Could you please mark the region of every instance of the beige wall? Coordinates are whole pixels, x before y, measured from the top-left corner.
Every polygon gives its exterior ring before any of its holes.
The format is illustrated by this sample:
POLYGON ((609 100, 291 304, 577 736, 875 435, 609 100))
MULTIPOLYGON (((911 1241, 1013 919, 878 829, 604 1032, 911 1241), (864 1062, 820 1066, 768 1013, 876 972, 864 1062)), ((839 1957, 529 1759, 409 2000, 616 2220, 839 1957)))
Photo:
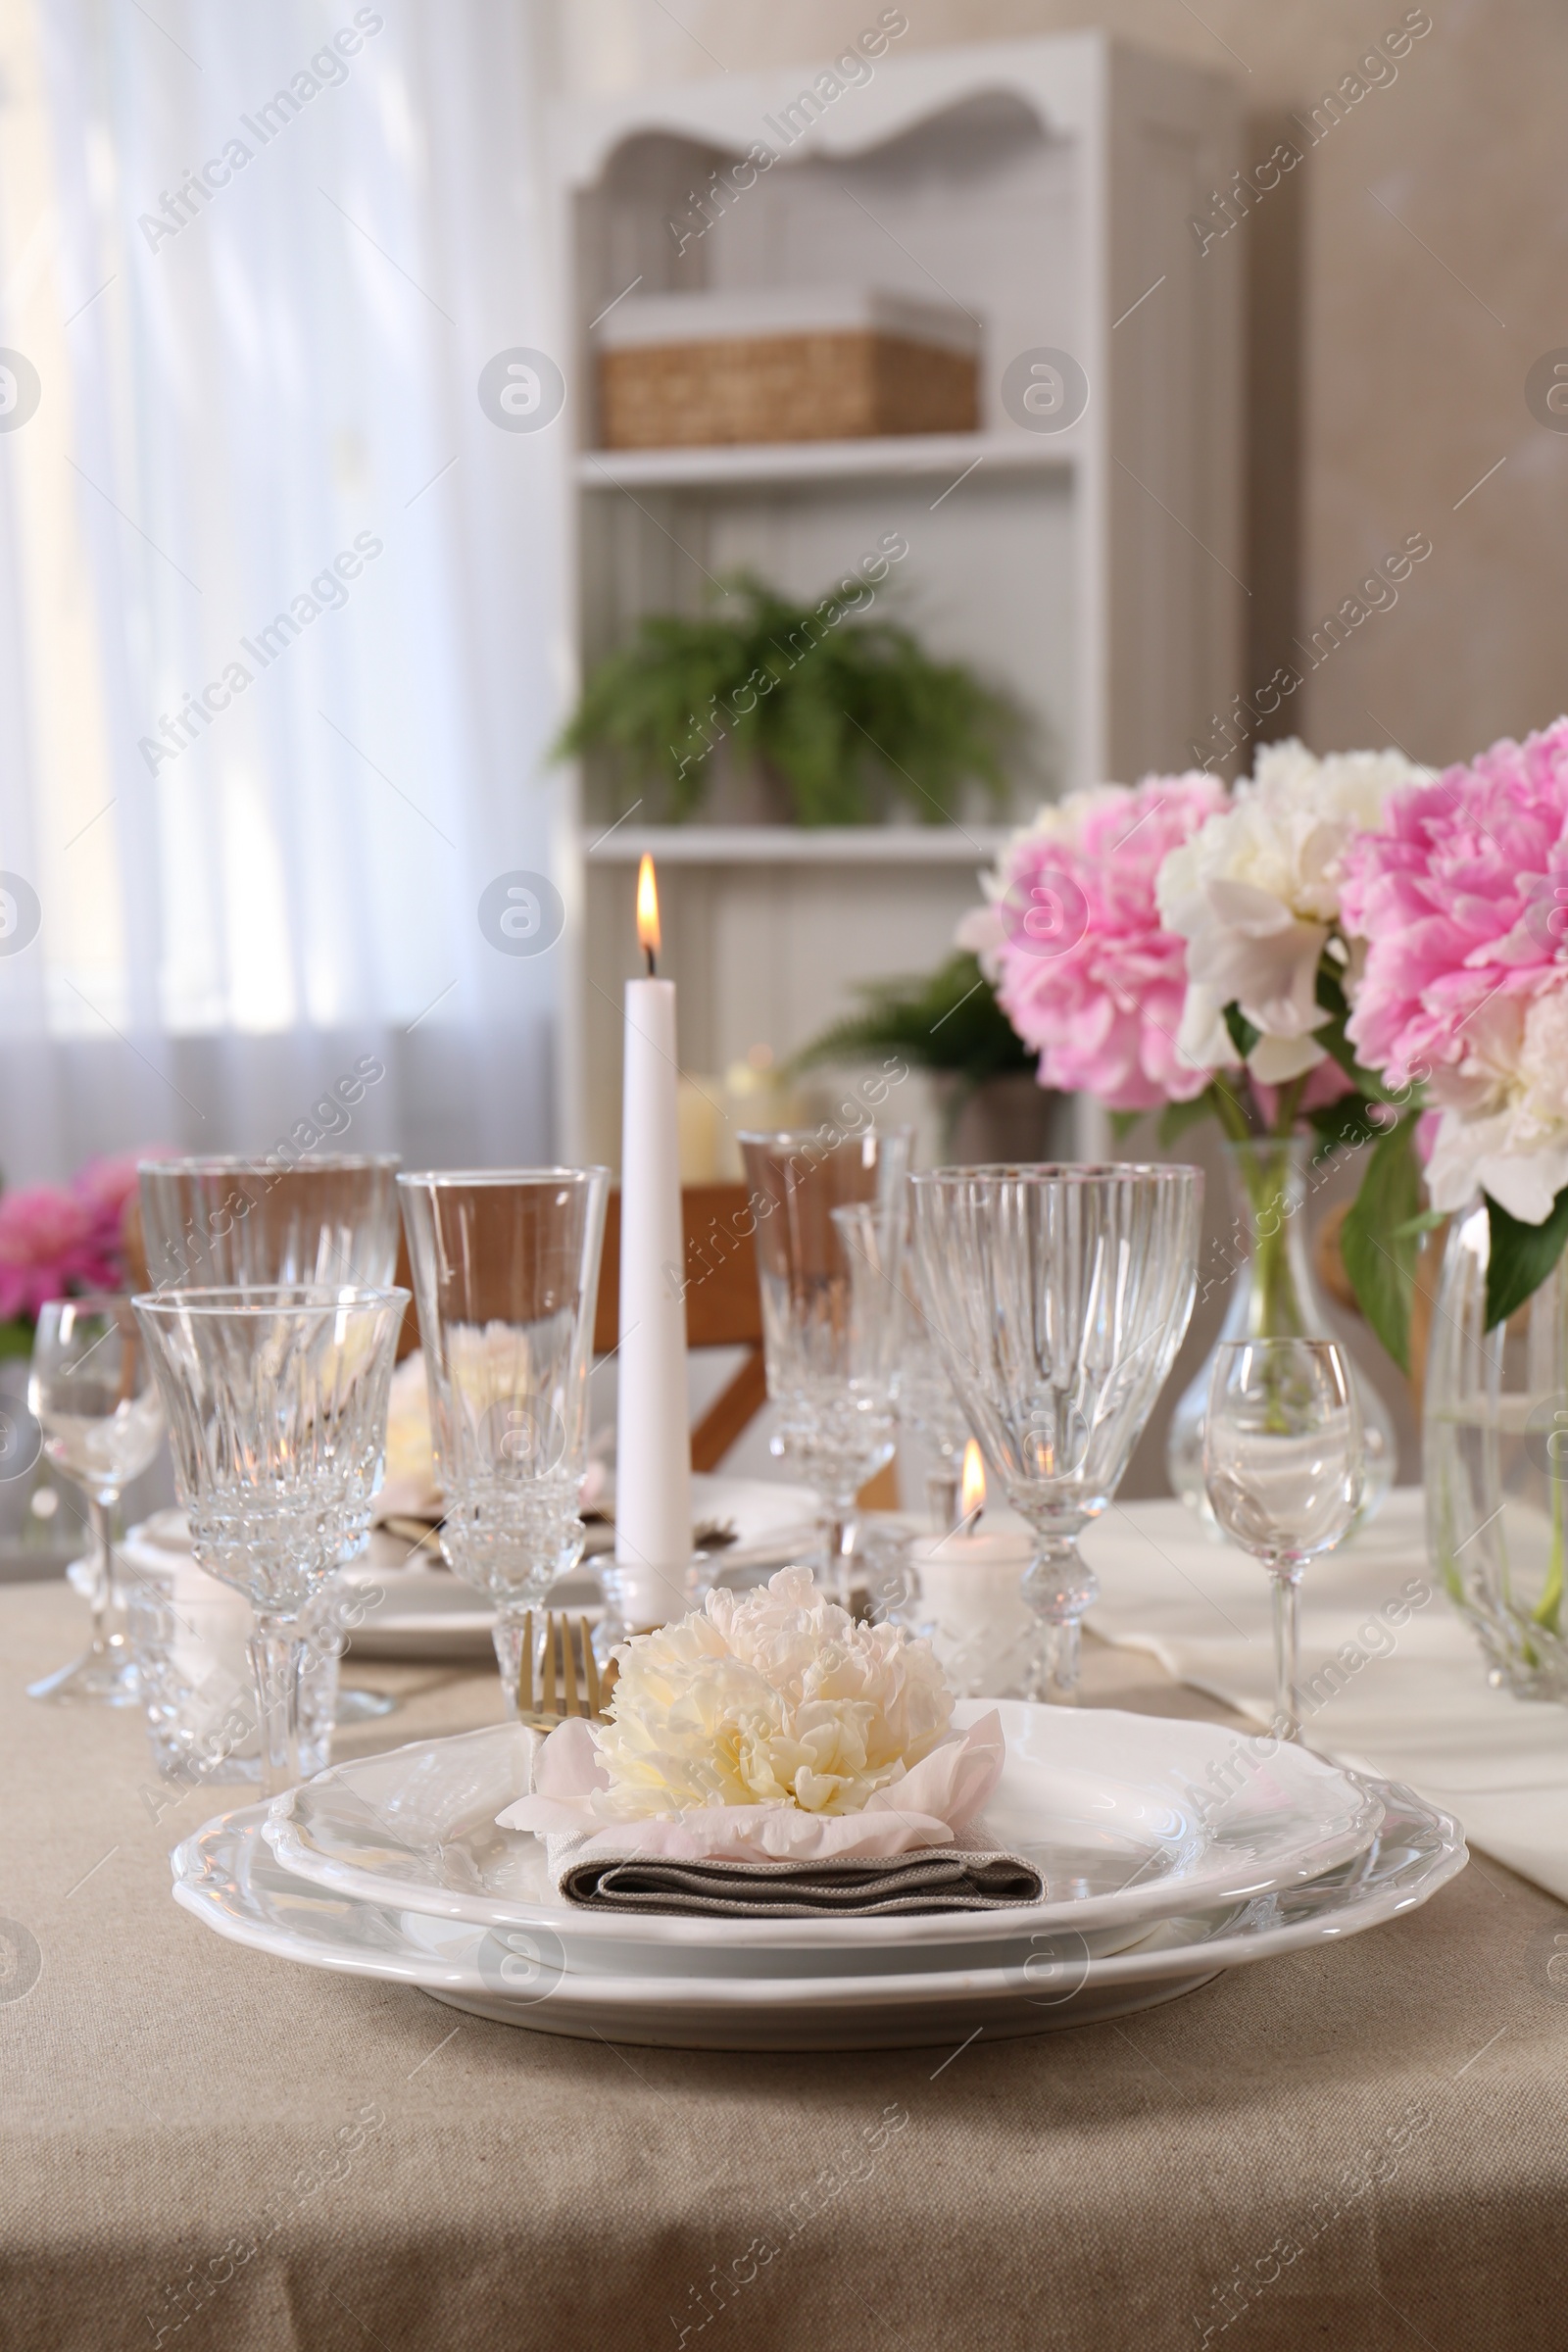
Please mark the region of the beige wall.
MULTIPOLYGON (((1434 551, 1403 584, 1396 607, 1373 613, 1310 674, 1285 710, 1316 750, 1396 739, 1415 757, 1446 760, 1550 720, 1568 706, 1568 438, 1538 425, 1524 405, 1525 374, 1540 354, 1568 342, 1568 185, 1563 178, 1568 55, 1557 0, 1428 0, 1433 30, 1309 153, 1240 232, 1250 241, 1250 682, 1261 686, 1301 638, 1409 533, 1426 533, 1434 551)), ((1269 155, 1285 113, 1308 106, 1354 69, 1367 44, 1405 19, 1405 0, 1203 0, 1199 12, 1168 0, 904 0, 909 48, 1102 25, 1125 38, 1231 70, 1252 113, 1247 165, 1269 155)), ((874 0, 556 0, 562 79, 585 94, 826 57, 879 15, 874 0)))

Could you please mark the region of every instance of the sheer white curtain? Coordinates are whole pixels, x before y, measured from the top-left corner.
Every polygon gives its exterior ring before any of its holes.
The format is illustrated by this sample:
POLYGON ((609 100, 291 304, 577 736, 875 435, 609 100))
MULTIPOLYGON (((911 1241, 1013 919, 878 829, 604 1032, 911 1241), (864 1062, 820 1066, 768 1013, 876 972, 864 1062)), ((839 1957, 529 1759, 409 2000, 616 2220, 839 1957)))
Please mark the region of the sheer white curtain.
POLYGON ((566 797, 546 757, 571 675, 564 621, 565 424, 501 431, 479 405, 480 368, 507 348, 561 349, 542 149, 539 28, 526 0, 336 0, 221 11, 186 0, 10 0, 0 15, 0 868, 23 882, 0 901, 0 1163, 8 1182, 63 1173, 89 1152, 161 1138, 193 1149, 266 1150, 356 1067, 374 1066, 340 1138, 436 1163, 539 1156, 550 1150, 562 953, 500 955, 480 931, 477 901, 498 872, 549 872, 566 797))

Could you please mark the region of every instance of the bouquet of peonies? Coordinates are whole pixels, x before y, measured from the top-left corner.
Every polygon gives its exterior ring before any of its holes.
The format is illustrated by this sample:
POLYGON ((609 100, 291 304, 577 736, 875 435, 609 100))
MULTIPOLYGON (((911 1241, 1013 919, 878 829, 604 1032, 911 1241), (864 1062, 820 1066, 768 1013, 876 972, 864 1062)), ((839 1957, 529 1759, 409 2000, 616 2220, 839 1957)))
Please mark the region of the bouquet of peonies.
POLYGON ((1551 1271, 1568 1232, 1568 718, 1545 732, 1437 775, 1391 751, 1315 758, 1297 740, 1266 746, 1235 790, 1199 771, 1076 794, 1014 836, 958 940, 976 953, 1019 1037, 1038 1054, 1041 1085, 1094 1094, 1116 1113, 1164 1106, 1160 1140, 1171 1143, 1195 1117, 1213 1115, 1237 1142, 1315 1129, 1321 1150, 1367 1149, 1364 1176, 1341 1239, 1347 1270, 1371 1324, 1405 1369, 1414 1266, 1422 1230, 1483 1191, 1493 1226, 1488 1313, 1507 1314, 1551 1271), (1422 1209, 1420 1147, 1437 1128, 1427 1174, 1432 1207, 1422 1209))
POLYGON ((143 1152, 91 1160, 65 1186, 38 1184, 0 1194, 0 1355, 28 1353, 37 1310, 50 1298, 122 1288, 126 1275, 122 1238, 125 1210, 136 1193, 138 1161, 155 1153, 143 1152))

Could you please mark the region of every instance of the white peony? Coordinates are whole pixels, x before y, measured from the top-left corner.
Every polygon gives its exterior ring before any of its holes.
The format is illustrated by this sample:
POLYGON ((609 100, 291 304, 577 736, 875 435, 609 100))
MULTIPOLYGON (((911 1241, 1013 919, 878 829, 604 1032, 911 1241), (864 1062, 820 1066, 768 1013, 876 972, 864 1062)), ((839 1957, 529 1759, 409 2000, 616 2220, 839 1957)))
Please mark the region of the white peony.
POLYGON ((390 1386, 385 1457, 386 1477, 414 1481, 422 1489, 433 1483, 434 1466, 423 1350, 417 1348, 396 1368, 390 1386))
POLYGON ((1457 1071, 1441 1069, 1434 1073, 1431 1092, 1444 1107, 1426 1177, 1433 1207, 1446 1213, 1458 1213, 1482 1188, 1520 1222, 1542 1224, 1568 1181, 1568 990, 1557 988, 1531 1001, 1495 999, 1473 1020, 1466 1058, 1457 1071))
POLYGON ((842 1854, 886 1855, 949 1841, 992 1793, 1004 1753, 1000 1724, 994 1713, 961 1734, 952 1730, 954 1701, 929 1643, 894 1627, 860 1625, 816 1590, 807 1569, 791 1566, 750 1593, 712 1592, 702 1612, 631 1641, 614 1653, 619 1669, 610 1722, 590 1727, 578 1718, 553 1730, 538 1752, 532 1791, 497 1816, 501 1826, 547 1836, 574 1833, 596 1838, 585 1853, 633 1845, 639 1851, 759 1859, 842 1854))
POLYGON ((1251 780, 1240 783, 1229 808, 1208 817, 1193 838, 1167 855, 1157 875, 1156 898, 1163 924, 1188 940, 1188 989, 1178 1040, 1185 1056, 1207 1067, 1234 1064, 1237 1056, 1221 1016, 1232 1002, 1261 1034, 1248 1057, 1249 1070, 1262 1083, 1279 1084, 1301 1074, 1323 1059, 1325 1051, 1313 1034, 1326 1017, 1315 1003, 1318 964, 1339 914, 1339 861, 1352 833, 1377 825, 1391 791, 1431 776, 1396 751, 1357 752, 1317 759, 1295 738, 1259 749, 1251 780))
POLYGON ((615 1819, 670 1813, 694 1806, 791 1803, 812 1812, 851 1813, 930 1752, 949 1731, 954 1702, 930 1646, 894 1627, 860 1625, 816 1590, 807 1569, 795 1566, 777 1573, 766 1587, 742 1594, 714 1590, 702 1612, 630 1642, 619 1653, 612 1716, 597 1740, 610 1788, 602 1810, 615 1819))

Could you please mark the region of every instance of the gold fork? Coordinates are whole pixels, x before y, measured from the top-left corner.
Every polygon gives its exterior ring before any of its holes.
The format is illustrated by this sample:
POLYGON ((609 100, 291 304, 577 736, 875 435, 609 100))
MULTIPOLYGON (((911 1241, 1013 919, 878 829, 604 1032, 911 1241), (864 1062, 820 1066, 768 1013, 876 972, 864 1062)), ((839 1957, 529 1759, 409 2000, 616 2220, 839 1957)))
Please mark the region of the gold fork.
POLYGON ((587 1618, 579 1617, 575 1634, 566 1613, 543 1612, 543 1638, 538 1690, 534 1686, 535 1648, 533 1634, 534 1611, 525 1613, 517 1690, 517 1719, 526 1727, 548 1732, 569 1717, 603 1722, 617 1674, 613 1659, 601 1675, 595 1659, 587 1618), (558 1652, 562 1699, 558 1705, 558 1652), (579 1671, 583 1685, 579 1701, 579 1671))

